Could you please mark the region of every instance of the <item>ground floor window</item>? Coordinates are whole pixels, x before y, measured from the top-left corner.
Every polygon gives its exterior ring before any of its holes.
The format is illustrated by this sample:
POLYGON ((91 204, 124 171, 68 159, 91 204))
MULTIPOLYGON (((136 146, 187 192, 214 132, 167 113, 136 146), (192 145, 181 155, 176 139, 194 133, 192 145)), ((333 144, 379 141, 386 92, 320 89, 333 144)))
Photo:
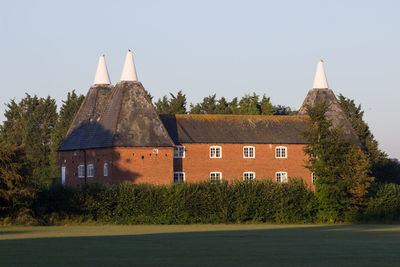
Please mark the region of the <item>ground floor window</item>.
POLYGON ((255 172, 244 172, 243 175, 243 180, 246 181, 250 181, 255 180, 255 172))
POLYGON ((78 177, 80 178, 84 178, 85 176, 85 166, 83 165, 79 165, 78 168, 78 177))
POLYGON ((222 173, 220 172, 210 172, 210 181, 214 183, 216 182, 220 182, 222 178, 222 173))
POLYGON ((87 177, 94 177, 94 165, 92 164, 88 164, 87 167, 87 177))
POLYGON ((108 163, 104 163, 103 170, 103 174, 104 176, 108 176, 108 163))
POLYGON ((276 172, 276 182, 283 183, 287 183, 288 179, 287 178, 287 172, 276 172))
POLYGON ((185 173, 183 172, 174 172, 174 183, 178 183, 186 181, 185 180, 185 173))

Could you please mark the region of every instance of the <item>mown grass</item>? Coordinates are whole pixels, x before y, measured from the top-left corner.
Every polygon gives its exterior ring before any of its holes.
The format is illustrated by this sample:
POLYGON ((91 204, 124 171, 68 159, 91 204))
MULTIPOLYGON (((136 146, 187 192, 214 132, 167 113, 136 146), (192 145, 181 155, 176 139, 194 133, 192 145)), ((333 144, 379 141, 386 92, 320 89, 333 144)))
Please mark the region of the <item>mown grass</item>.
POLYGON ((131 226, 111 225, 92 225, 37 227, 0 227, 0 266, 140 266, 144 265, 159 266, 350 266, 358 265, 365 266, 392 266, 400 264, 400 225, 297 225, 234 224, 230 225, 135 225, 131 226))

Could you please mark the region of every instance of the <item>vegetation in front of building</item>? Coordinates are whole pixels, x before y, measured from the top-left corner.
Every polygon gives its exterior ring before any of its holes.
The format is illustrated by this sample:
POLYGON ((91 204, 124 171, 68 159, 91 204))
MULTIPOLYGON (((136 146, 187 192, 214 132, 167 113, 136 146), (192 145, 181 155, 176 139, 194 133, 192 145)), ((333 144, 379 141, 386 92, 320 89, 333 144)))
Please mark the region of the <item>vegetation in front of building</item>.
MULTIPOLYGON (((80 189, 74 189, 51 183, 51 178, 59 176, 57 150, 83 100, 83 96, 79 96, 72 92, 67 97, 58 114, 54 99, 27 95, 18 103, 13 100, 8 104, 5 114, 6 120, 0 128, 0 218, 3 224, 56 224, 60 223, 90 221, 127 224, 222 223, 266 222, 277 223, 350 222, 388 222, 400 220, 400 165, 397 160, 389 159, 385 153, 379 150, 378 145, 363 118, 362 108, 343 96, 339 96, 339 102, 348 117, 361 141, 362 148, 345 140, 341 127, 332 127, 332 123, 324 116, 328 106, 322 102, 313 107, 307 107, 311 124, 304 134, 308 144, 304 151, 311 156, 307 166, 316 176, 315 193, 296 178, 287 184, 272 183, 267 179, 262 181, 212 184, 208 183, 180 184, 164 186, 119 184, 107 187, 100 185, 87 185, 80 189)), ((213 114, 245 114, 282 115, 293 114, 289 107, 273 106, 267 96, 245 95, 240 101, 236 98, 229 102, 223 97, 217 100, 215 95, 204 98, 203 102, 191 105, 190 113, 213 114)), ((165 97, 154 103, 159 114, 172 114, 187 113, 185 95, 181 92, 169 98, 165 97)))

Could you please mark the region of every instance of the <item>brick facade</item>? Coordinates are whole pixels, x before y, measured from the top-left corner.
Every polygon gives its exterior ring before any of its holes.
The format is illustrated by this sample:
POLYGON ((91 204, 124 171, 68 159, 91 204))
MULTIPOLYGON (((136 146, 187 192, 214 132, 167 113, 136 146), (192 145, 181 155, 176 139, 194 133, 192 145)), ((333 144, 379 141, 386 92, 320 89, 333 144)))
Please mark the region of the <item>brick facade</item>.
POLYGON ((301 177, 306 184, 311 184, 311 172, 304 167, 306 158, 303 151, 304 145, 296 144, 284 144, 280 145, 270 144, 182 144, 185 148, 185 158, 173 158, 173 147, 124 147, 91 149, 60 152, 60 165, 66 167, 66 184, 72 186, 80 186, 86 182, 91 183, 96 182, 106 184, 120 183, 126 181, 133 183, 168 184, 173 183, 173 172, 185 172, 185 182, 209 181, 211 172, 221 172, 223 180, 231 182, 235 180, 243 181, 243 172, 254 171, 256 180, 267 179, 275 180, 275 172, 287 172, 288 177, 301 177), (85 171, 86 177, 78 178, 78 165, 85 165, 94 164, 94 177, 87 177, 87 168, 85 171), (220 146, 222 150, 222 158, 210 158, 210 146, 220 146), (243 146, 254 146, 255 158, 243 158, 243 146), (275 158, 275 150, 276 146, 285 146, 287 150, 287 158, 275 158), (104 177, 104 162, 108 165, 108 175, 104 177))
POLYGON ((108 148, 90 149, 70 151, 60 151, 60 166, 65 168, 66 185, 77 187, 85 183, 98 183, 109 184, 118 183, 126 181, 134 183, 169 184, 173 179, 173 147, 134 147, 128 148, 124 147, 118 148, 108 148), (86 165, 93 164, 94 168, 94 177, 87 177, 87 168, 84 177, 78 177, 78 165, 86 165), (104 177, 104 163, 107 163, 108 175, 104 177))
POLYGON ((185 172, 185 180, 188 182, 209 181, 210 177, 210 172, 222 172, 222 180, 226 180, 230 182, 236 180, 243 181, 243 172, 255 172, 255 180, 268 179, 275 181, 275 172, 287 172, 288 177, 301 177, 306 184, 311 184, 311 172, 305 166, 306 157, 303 151, 304 145, 298 144, 283 144, 279 145, 271 144, 182 144, 185 148, 185 158, 174 158, 174 172, 185 172), (222 158, 210 158, 209 151, 211 146, 220 146, 222 149, 222 158), (253 146, 255 149, 255 158, 243 158, 243 146, 253 146), (279 146, 285 146, 287 149, 287 158, 275 158, 275 148, 279 146))

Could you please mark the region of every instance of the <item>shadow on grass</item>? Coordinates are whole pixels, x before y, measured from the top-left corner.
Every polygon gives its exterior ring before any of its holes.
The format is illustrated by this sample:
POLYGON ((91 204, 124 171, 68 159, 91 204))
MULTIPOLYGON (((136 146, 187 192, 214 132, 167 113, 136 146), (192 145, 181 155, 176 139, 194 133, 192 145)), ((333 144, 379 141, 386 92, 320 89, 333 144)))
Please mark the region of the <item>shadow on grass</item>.
POLYGON ((400 263, 400 234, 399 227, 379 226, 372 231, 367 230, 372 226, 344 226, 297 227, 251 230, 219 231, 126 235, 83 237, 62 237, 10 240, 0 241, 0 256, 2 264, 14 266, 60 266, 65 265, 72 266, 130 266, 134 265, 171 266, 282 266, 345 266, 359 265, 366 266, 392 266, 400 263))

